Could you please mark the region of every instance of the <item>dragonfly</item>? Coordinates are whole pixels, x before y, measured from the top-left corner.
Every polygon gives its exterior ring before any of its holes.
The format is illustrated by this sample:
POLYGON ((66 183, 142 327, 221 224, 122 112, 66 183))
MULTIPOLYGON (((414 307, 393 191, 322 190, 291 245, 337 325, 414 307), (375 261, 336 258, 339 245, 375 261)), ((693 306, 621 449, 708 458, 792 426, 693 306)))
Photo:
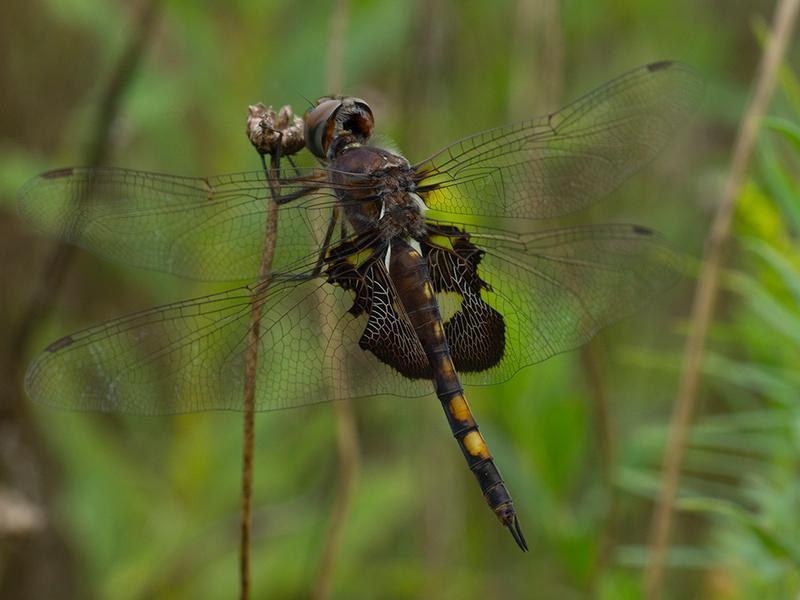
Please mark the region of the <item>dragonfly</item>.
POLYGON ((66 336, 44 348, 27 371, 24 388, 35 402, 66 409, 156 415, 208 410, 243 410, 246 350, 252 306, 260 307, 256 410, 269 411, 328 401, 380 395, 423 396, 436 392, 455 439, 489 506, 523 551, 528 550, 515 505, 465 397, 464 385, 488 385, 506 381, 523 368, 588 342, 601 328, 627 316, 671 286, 681 274, 682 256, 654 230, 633 224, 585 225, 538 230, 530 225, 577 211, 606 196, 657 155, 698 106, 703 84, 695 71, 684 64, 664 61, 645 65, 611 80, 556 112, 473 134, 414 164, 395 152, 368 144, 375 125, 372 111, 364 99, 327 95, 311 105, 303 117, 303 143, 319 165, 279 168, 273 180, 266 169, 207 177, 186 177, 114 168, 65 168, 38 175, 21 190, 17 205, 21 217, 43 232, 111 260, 198 280, 237 282, 232 289, 140 311, 66 336), (268 275, 258 277, 270 200, 278 204, 273 261, 268 275))

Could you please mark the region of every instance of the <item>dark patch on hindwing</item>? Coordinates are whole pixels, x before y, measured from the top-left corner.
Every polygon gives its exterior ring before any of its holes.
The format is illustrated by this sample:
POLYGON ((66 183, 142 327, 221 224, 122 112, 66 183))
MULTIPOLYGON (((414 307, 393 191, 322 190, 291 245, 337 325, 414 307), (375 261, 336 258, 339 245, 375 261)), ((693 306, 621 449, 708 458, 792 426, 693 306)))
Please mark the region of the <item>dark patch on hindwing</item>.
MULTIPOLYGON (((456 371, 473 372, 486 370, 501 362, 505 348, 505 325, 503 316, 481 298, 481 291, 491 288, 477 273, 484 252, 469 241, 468 234, 452 226, 433 226, 428 224, 428 238, 420 244, 428 265, 428 270, 435 293, 454 293, 461 297, 460 307, 444 324, 444 330, 456 371), (447 244, 437 243, 439 235, 447 244)), ((426 355, 409 320, 399 308, 399 301, 383 262, 385 249, 378 243, 368 247, 358 240, 342 242, 330 251, 326 260, 328 281, 354 293, 354 300, 349 312, 355 316, 366 314, 369 318, 358 345, 406 377, 413 379, 433 378, 426 355)))
POLYGON ((383 262, 383 251, 376 246, 365 249, 357 241, 340 243, 329 255, 326 273, 330 282, 354 293, 354 303, 348 311, 355 316, 367 313, 368 321, 363 334, 359 341, 359 346, 375 355, 380 361, 392 367, 407 378, 415 379, 432 377, 428 360, 411 324, 405 316, 401 316, 397 309, 399 302, 383 262), (362 261, 357 257, 367 253, 368 257, 362 261))
POLYGON ((462 298, 460 308, 444 324, 444 333, 450 347, 455 369, 460 372, 473 372, 486 370, 496 365, 503 357, 505 346, 505 325, 503 316, 481 298, 481 290, 491 287, 479 277, 478 270, 484 252, 469 241, 468 234, 452 226, 429 226, 430 237, 421 247, 427 260, 429 273, 436 293, 447 292, 459 294, 462 298), (445 236, 451 248, 435 243, 436 236, 445 236))

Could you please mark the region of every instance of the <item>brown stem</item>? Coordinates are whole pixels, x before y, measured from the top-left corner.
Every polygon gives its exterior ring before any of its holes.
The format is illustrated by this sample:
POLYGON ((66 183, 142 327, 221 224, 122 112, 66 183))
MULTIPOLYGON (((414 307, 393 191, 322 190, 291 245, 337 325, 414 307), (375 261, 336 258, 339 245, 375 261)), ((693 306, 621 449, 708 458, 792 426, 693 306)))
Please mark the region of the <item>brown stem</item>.
POLYGON ((593 404, 597 431, 597 438, 598 456, 602 479, 605 486, 610 495, 613 485, 613 465, 615 453, 611 422, 609 403, 594 342, 587 345, 582 349, 581 358, 584 374, 587 380, 589 391, 594 400, 593 404))
POLYGON ((331 513, 331 519, 324 543, 316 578, 312 597, 316 600, 323 600, 329 598, 333 571, 352 497, 359 469, 358 452, 358 439, 352 405, 349 400, 343 400, 336 403, 337 433, 339 460, 338 487, 336 500, 331 513))
POLYGON ((269 276, 274 256, 277 234, 278 205, 276 200, 280 193, 278 184, 279 158, 276 152, 271 157, 270 168, 267 175, 271 196, 267 203, 267 217, 264 235, 264 247, 260 264, 258 281, 252 290, 251 308, 245 360, 244 401, 244 427, 240 533, 240 599, 247 600, 250 596, 250 545, 252 522, 252 491, 255 426, 254 425, 258 350, 260 331, 260 324, 263 314, 263 301, 270 282, 269 276))
POLYGON ((563 63, 564 49, 563 30, 558 0, 517 0, 515 8, 515 18, 512 36, 511 71, 509 81, 509 95, 508 112, 511 119, 526 118, 533 114, 554 110, 562 100, 563 90, 563 63))
POLYGON ((613 471, 616 452, 614 443, 611 407, 597 354, 597 339, 582 347, 580 354, 584 373, 588 386, 588 391, 594 409, 597 451, 604 490, 608 502, 608 506, 603 525, 599 547, 593 567, 592 576, 592 587, 596 588, 603 570, 610 562, 615 546, 614 536, 619 512, 618 498, 613 481, 613 471))
MULTIPOLYGON (((15 492, 30 502, 41 518, 41 527, 12 539, 11 552, 4 553, 3 575, 0 579, 0 597, 29 598, 47 597, 57 589, 60 597, 69 598, 76 597, 81 586, 76 578, 75 552, 65 535, 50 517, 61 473, 51 452, 24 401, 24 393, 13 384, 19 382, 25 350, 33 328, 53 307, 74 253, 74 247, 60 242, 53 247, 38 276, 24 310, 9 336, 9 356, 2 366, 7 384, 0 393, 0 478, 15 492)), ((146 0, 141 6, 123 52, 111 67, 108 80, 100 95, 84 161, 90 165, 98 165, 105 161, 109 149, 111 128, 152 33, 160 2, 156 0, 146 0)))
MULTIPOLYGON (((341 388, 343 399, 335 404, 339 466, 337 495, 331 514, 331 518, 324 542, 313 590, 313 599, 324 600, 330 596, 331 580, 359 470, 358 436, 352 402, 348 399, 347 384, 343 381, 341 388)), ((327 84, 329 93, 340 93, 342 85, 342 60, 349 5, 347 0, 336 0, 331 18, 328 44, 327 84)), ((322 335, 325 340, 333 334, 329 324, 323 319, 322 324, 322 335)))
MULTIPOLYGON (((87 154, 87 166, 96 166, 105 162, 109 149, 111 128, 120 108, 126 90, 134 77, 154 27, 161 0, 146 0, 142 7, 136 24, 124 50, 112 71, 111 76, 101 97, 87 154)), ((50 254, 42 271, 40 279, 12 338, 11 346, 12 368, 16 371, 19 366, 17 362, 22 355, 33 325, 49 312, 63 282, 65 274, 74 256, 74 246, 64 243, 59 243, 50 254)))
MULTIPOLYGON (((515 26, 512 34, 514 47, 512 69, 509 84, 509 118, 514 119, 524 118, 533 113, 551 111, 557 108, 563 100, 564 41, 559 2, 555 0, 517 0, 515 26)), ((582 373, 586 381, 589 399, 594 410, 597 451, 605 495, 608 500, 608 511, 602 526, 601 541, 592 573, 592 585, 596 585, 613 549, 613 535, 615 527, 617 510, 617 498, 612 479, 614 456, 610 407, 596 351, 597 340, 593 340, 580 349, 582 373)))
POLYGON ((661 489, 651 522, 650 557, 645 576, 646 599, 655 600, 661 596, 663 585, 664 561, 671 531, 673 510, 676 497, 681 467, 689 430, 695 407, 700 370, 708 328, 712 319, 724 249, 730 233, 733 215, 757 134, 761 117, 767 107, 776 82, 776 74, 787 46, 800 4, 800 0, 781 0, 777 7, 772 27, 773 34, 762 55, 758 70, 755 89, 740 126, 734 146, 730 170, 722 199, 715 214, 706 242, 705 258, 695 293, 692 310, 692 326, 687 343, 681 380, 674 406, 665 453, 661 489))
MULTIPOLYGON (((419 484, 427 493, 420 497, 419 516, 422 552, 424 556, 425 582, 418 595, 424 598, 438 598, 446 586, 440 575, 443 569, 458 557, 449 550, 458 546, 454 540, 463 511, 457 483, 451 476, 457 472, 463 476, 460 463, 452 463, 457 457, 443 450, 443 443, 450 444, 441 438, 441 415, 430 413, 419 427, 419 436, 412 459, 437 465, 436 469, 421 469, 419 484), (429 498, 438 498, 436 502, 425 501, 429 498)), ((403 82, 415 81, 415 86, 405 85, 400 93, 402 116, 397 119, 404 124, 409 153, 415 155, 428 151, 427 143, 438 137, 440 123, 433 118, 434 111, 420 111, 419 107, 435 107, 441 101, 444 88, 447 56, 446 40, 453 25, 448 17, 449 0, 416 0, 413 4, 413 14, 408 46, 411 50, 403 82)))
POLYGON ((326 83, 328 88, 327 92, 333 94, 341 94, 342 80, 343 59, 345 36, 348 19, 349 0, 336 0, 333 7, 331 17, 327 51, 328 59, 326 67, 326 83))

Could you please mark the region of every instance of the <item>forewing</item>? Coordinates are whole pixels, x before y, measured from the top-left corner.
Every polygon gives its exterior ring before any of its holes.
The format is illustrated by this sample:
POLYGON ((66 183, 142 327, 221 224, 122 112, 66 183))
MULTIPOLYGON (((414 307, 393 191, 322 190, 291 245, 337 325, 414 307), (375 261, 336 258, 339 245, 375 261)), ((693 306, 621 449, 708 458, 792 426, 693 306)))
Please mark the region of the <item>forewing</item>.
POLYGON ((463 215, 539 219, 556 217, 581 209, 617 188, 624 180, 655 157, 680 125, 684 123, 700 101, 703 85, 698 75, 690 68, 679 63, 663 62, 640 67, 609 82, 555 113, 472 135, 450 146, 415 166, 419 177, 418 190, 432 209, 463 215))
MULTIPOLYGON (((472 230, 469 240, 484 251, 477 273, 488 285, 481 292, 482 299, 503 317, 505 344, 502 358, 487 369, 461 374, 466 384, 490 384, 507 380, 523 367, 542 361, 558 353, 577 348, 588 341, 602 328, 629 315, 652 300, 676 281, 682 270, 684 259, 658 235, 647 228, 623 224, 574 227, 518 236, 481 230, 472 230)), ((494 340, 473 340, 473 347, 489 346, 494 340)))
MULTIPOLYGON (((69 168, 46 173, 31 180, 19 193, 18 210, 21 217, 45 233, 77 245, 106 258, 139 267, 167 272, 194 279, 228 281, 251 279, 256 276, 263 247, 267 212, 266 205, 271 193, 264 172, 257 171, 199 178, 186 177, 112 168, 69 168)), ((291 196, 307 189, 307 194, 281 206, 278 212, 278 236, 273 264, 275 271, 287 268, 319 243, 318 232, 323 231, 336 197, 322 169, 304 170, 299 178, 284 178, 280 186, 280 196, 291 196)))

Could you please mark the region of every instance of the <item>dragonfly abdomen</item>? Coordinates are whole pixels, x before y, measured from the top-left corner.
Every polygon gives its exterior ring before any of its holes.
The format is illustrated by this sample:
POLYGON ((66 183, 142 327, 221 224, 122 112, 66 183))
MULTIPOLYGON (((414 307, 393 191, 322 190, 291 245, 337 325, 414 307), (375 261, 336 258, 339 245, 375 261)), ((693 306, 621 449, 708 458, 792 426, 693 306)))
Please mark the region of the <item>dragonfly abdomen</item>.
MULTIPOLYGON (((475 476, 488 504, 502 524, 508 528, 518 545, 526 552, 527 547, 510 494, 480 432, 462 390, 448 395, 437 392, 455 439, 459 445, 470 469, 475 476)), ((442 386, 439 382, 440 374, 452 370, 455 380, 458 381, 458 376, 452 368, 452 361, 448 356, 449 368, 442 369, 431 364, 438 390, 442 386)))
POLYGON ((527 545, 523 536, 511 497, 495 464, 467 402, 448 345, 437 301, 424 257, 406 241, 392 241, 389 263, 389 273, 398 296, 428 359, 437 395, 441 402, 454 436, 489 505, 503 525, 507 527, 522 550, 527 550, 527 545))

